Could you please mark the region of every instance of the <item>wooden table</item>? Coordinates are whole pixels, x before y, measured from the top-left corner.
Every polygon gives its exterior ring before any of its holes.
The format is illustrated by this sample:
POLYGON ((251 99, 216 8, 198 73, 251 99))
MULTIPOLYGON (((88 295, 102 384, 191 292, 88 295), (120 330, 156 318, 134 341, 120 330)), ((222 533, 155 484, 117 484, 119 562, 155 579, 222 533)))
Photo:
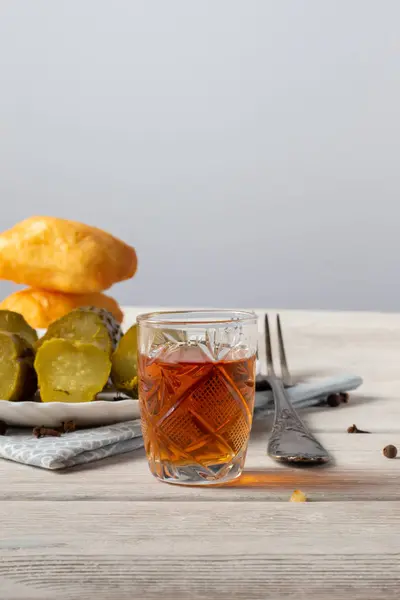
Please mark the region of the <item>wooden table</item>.
POLYGON ((400 592, 400 460, 383 458, 382 448, 389 443, 400 445, 400 314, 290 312, 281 311, 290 367, 296 377, 321 376, 346 371, 362 375, 365 383, 343 407, 311 409, 301 414, 334 457, 333 466, 297 470, 278 465, 266 457, 265 451, 270 421, 255 424, 244 476, 231 487, 202 489, 171 486, 157 482, 149 473, 143 450, 87 466, 54 473, 4 461, 0 461, 0 600, 69 599, 126 600, 230 599, 303 598, 320 600, 336 598, 397 599, 400 592), (293 490, 297 488, 305 492, 311 502, 301 504, 287 502, 293 490), (347 427, 353 423, 372 432, 368 435, 347 434, 347 427))

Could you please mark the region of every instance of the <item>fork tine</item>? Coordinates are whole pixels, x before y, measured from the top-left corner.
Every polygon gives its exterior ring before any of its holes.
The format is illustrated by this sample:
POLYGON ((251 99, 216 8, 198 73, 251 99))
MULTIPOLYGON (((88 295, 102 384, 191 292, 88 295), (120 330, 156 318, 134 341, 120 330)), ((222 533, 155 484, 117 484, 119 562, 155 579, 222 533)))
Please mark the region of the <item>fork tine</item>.
POLYGON ((265 316, 265 337, 266 351, 267 373, 271 376, 275 375, 273 363, 273 356, 272 351, 271 338, 269 324, 268 313, 265 316))
POLYGON ((290 373, 288 367, 285 349, 281 324, 280 317, 278 313, 277 318, 278 342, 282 379, 285 385, 289 386, 292 385, 292 381, 290 373))

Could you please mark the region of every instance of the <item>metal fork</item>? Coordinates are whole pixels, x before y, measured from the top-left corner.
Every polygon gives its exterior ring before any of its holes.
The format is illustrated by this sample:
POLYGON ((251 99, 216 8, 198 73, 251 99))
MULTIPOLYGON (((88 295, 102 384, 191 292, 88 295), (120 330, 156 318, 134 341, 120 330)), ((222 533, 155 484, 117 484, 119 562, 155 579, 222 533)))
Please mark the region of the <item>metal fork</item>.
POLYGON ((274 370, 272 349, 268 315, 265 315, 266 348, 267 368, 267 380, 272 388, 275 406, 275 415, 274 424, 268 444, 267 454, 275 460, 288 463, 327 463, 330 459, 329 454, 310 432, 306 426, 299 417, 293 406, 285 387, 292 385, 290 373, 288 368, 279 314, 277 318, 278 342, 282 379, 277 377, 274 370))

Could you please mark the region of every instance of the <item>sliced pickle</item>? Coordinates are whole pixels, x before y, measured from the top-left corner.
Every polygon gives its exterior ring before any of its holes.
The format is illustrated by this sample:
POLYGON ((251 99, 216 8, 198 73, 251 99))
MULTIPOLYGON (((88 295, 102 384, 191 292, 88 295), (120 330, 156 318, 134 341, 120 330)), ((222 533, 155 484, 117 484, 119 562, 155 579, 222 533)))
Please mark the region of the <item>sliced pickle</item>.
POLYGON ((46 334, 38 341, 36 348, 40 348, 45 341, 55 338, 60 338, 84 342, 89 342, 94 343, 105 351, 111 354, 122 334, 120 327, 113 316, 107 310, 90 307, 74 310, 52 323, 47 330, 46 334))
POLYGON ((111 339, 113 350, 115 350, 118 344, 122 337, 122 330, 120 324, 111 312, 105 309, 94 306, 87 306, 85 307, 81 307, 79 310, 86 312, 91 312, 97 314, 102 320, 108 331, 109 335, 111 339))
POLYGON ((111 378, 116 389, 133 398, 138 398, 138 376, 137 353, 137 326, 133 325, 123 336, 119 344, 112 357, 112 365, 111 378))
POLYGON ((35 393, 37 389, 37 377, 33 366, 34 356, 34 352, 32 347, 25 339, 18 335, 9 332, 1 331, 0 334, 0 400, 18 401, 25 400, 29 400, 35 393))
POLYGON ((17 334, 28 342, 32 346, 37 342, 38 336, 36 330, 31 327, 20 313, 8 310, 0 310, 0 330, 12 333, 17 334))
POLYGON ((111 369, 111 362, 108 352, 97 344, 78 341, 69 339, 54 338, 44 342, 37 351, 34 365, 37 373, 40 393, 41 398, 43 402, 88 402, 94 400, 96 396, 104 387, 109 377, 111 369))

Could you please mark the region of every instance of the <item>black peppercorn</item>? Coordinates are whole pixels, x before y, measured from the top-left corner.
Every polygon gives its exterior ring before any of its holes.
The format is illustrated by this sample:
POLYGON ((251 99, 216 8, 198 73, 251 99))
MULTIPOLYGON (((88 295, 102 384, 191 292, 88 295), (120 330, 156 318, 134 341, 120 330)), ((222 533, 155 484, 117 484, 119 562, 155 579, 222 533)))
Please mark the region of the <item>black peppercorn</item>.
POLYGON ((327 397, 327 404, 332 407, 336 407, 341 403, 341 399, 339 394, 332 394, 327 397))
POLYGON ((327 404, 332 407, 336 407, 340 405, 342 403, 347 403, 349 398, 349 394, 347 393, 339 393, 335 394, 332 394, 327 397, 327 404))
POLYGON ((389 444, 391 445, 387 445, 383 450, 383 453, 385 457, 390 458, 395 458, 397 455, 397 448, 393 445, 389 444))

